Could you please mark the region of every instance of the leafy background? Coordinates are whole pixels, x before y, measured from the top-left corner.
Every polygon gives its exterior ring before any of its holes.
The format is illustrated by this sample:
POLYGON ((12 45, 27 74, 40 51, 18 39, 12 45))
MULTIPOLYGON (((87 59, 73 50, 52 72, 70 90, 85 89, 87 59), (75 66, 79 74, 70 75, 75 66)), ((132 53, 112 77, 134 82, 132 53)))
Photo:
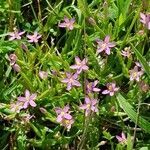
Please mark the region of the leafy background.
POLYGON ((1 0, 0 3, 0 93, 0 135, 0 149, 16 149, 20 150, 27 149, 104 149, 150 149, 150 141, 149 136, 150 132, 149 101, 150 94, 149 90, 145 92, 141 90, 139 83, 129 81, 129 71, 134 65, 134 61, 140 61, 145 72, 141 80, 148 84, 150 80, 150 67, 148 63, 150 59, 149 46, 149 31, 140 22, 139 12, 150 12, 150 2, 147 0, 92 0, 94 1, 86 0, 44 0, 30 0, 26 1, 18 0, 1 0), (88 125, 85 126, 84 122, 85 118, 84 113, 77 107, 84 98, 84 82, 85 78, 92 80, 99 80, 99 88, 104 89, 107 82, 115 81, 120 88, 119 92, 114 97, 105 96, 100 93, 95 95, 99 101, 99 112, 90 116, 88 120, 88 125), (81 58, 88 57, 88 62, 89 70, 80 76, 80 80, 82 84, 82 88, 73 88, 70 92, 66 91, 66 86, 60 82, 64 76, 62 72, 71 71, 69 66, 73 64, 75 55, 81 58), (16 102, 18 96, 23 94, 26 89, 30 90, 33 94, 35 91, 38 95, 36 102, 38 106, 34 109, 22 110, 19 114, 10 112, 10 103, 16 102), (71 107, 72 113, 76 120, 69 133, 56 122, 56 115, 54 108, 58 106, 61 107, 69 103, 71 107), (15 27, 27 33, 32 33, 36 30, 43 36, 37 45, 28 43, 25 36, 20 40, 8 41, 8 33, 13 31, 14 26, 15 27), (112 51, 111 56, 100 55, 96 56, 96 38, 103 39, 106 35, 110 35, 112 41, 115 41, 117 45, 112 51), (76 21, 74 30, 70 31, 58 27, 58 23, 62 21, 65 15, 70 18, 74 17, 76 21), (21 72, 17 73, 12 69, 7 58, 11 53, 15 53, 18 58, 17 62, 21 68, 21 72), (125 132, 128 138, 127 147, 118 143, 115 137, 123 131, 125 132), (130 46, 133 53, 131 59, 125 59, 121 54, 121 50, 130 46), (48 71, 48 78, 44 81, 39 78, 38 74, 39 70, 43 70, 48 71), (28 122, 23 121, 24 115, 29 113, 35 116, 28 122), (40 110, 41 106, 45 109, 43 114, 40 110), (23 45, 28 49, 22 49, 23 45), (54 70, 56 75, 52 74, 54 70))

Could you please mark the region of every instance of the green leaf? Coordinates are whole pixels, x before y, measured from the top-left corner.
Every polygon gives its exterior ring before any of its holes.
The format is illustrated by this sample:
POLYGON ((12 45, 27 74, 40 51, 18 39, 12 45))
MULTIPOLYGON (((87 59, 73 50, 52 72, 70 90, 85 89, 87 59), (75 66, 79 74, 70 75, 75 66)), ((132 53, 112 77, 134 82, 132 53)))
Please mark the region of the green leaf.
POLYGON ((143 147, 138 150, 148 150, 148 147, 143 147))
POLYGON ((123 23, 125 19, 124 18, 123 14, 121 13, 119 17, 119 26, 123 23))
POLYGON ((138 59, 143 67, 143 68, 147 74, 150 79, 150 68, 146 60, 141 54, 133 45, 132 43, 131 45, 138 59))
POLYGON ((81 11, 84 15, 86 17, 90 16, 90 13, 88 7, 89 9, 88 4, 86 0, 79 0, 77 1, 78 3, 78 7, 79 7, 81 11))
MULTIPOLYGON (((117 97, 117 99, 121 108, 123 109, 133 122, 136 123, 136 120, 138 116, 137 117, 137 113, 133 110, 133 108, 121 94, 118 94, 117 97)), ((150 122, 149 122, 142 117, 140 115, 138 121, 137 125, 147 132, 150 133, 150 122)))

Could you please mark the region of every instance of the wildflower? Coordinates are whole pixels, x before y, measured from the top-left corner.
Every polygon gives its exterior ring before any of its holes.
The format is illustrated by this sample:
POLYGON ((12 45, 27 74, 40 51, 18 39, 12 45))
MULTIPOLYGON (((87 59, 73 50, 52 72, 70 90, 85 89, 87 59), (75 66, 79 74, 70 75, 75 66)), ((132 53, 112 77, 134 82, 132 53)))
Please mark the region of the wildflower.
POLYGON ((142 90, 140 91, 146 92, 150 89, 149 85, 145 82, 144 81, 140 81, 142 82, 139 82, 139 88, 142 90))
POLYGON ((10 54, 8 60, 9 58, 10 64, 11 66, 15 64, 17 59, 17 58, 16 54, 10 54))
POLYGON ((70 73, 66 73, 67 78, 64 79, 60 82, 67 83, 67 90, 69 91, 73 86, 77 86, 77 87, 81 86, 80 82, 78 80, 77 82, 78 74, 76 73, 74 74, 70 73))
POLYGON ((23 103, 21 102, 16 101, 18 102, 14 103, 11 103, 10 106, 10 110, 15 113, 15 112, 18 113, 19 113, 22 108, 23 110, 23 103))
POLYGON ((69 119, 63 119, 61 123, 61 125, 67 128, 67 131, 69 131, 71 127, 74 122, 74 120, 73 119, 67 120, 69 119))
POLYGON ((35 118, 35 116, 33 115, 28 114, 24 114, 20 117, 23 117, 21 119, 21 123, 24 124, 25 124, 29 123, 30 119, 35 118))
POLYGON ((32 94, 30 94, 30 93, 27 89, 25 92, 25 97, 18 97, 18 101, 21 102, 25 103, 23 105, 24 110, 25 109, 28 108, 29 105, 33 107, 36 107, 36 103, 33 101, 36 99, 37 95, 36 93, 32 94))
POLYGON ((107 86, 107 90, 105 90, 101 93, 104 94, 110 94, 108 95, 113 96, 115 92, 119 90, 119 88, 115 86, 117 85, 114 83, 109 83, 105 86, 107 86))
POLYGON ((33 35, 27 35, 28 40, 29 38, 28 42, 33 43, 31 42, 37 43, 39 39, 40 37, 41 39, 41 35, 40 35, 35 31, 33 35))
POLYGON ((97 83, 98 85, 98 80, 93 81, 95 82, 90 82, 86 81, 86 89, 87 93, 98 92, 101 90, 98 88, 96 88, 97 83))
POLYGON ((64 119, 68 119, 68 120, 72 119, 72 117, 69 113, 71 112, 68 112, 70 108, 67 104, 64 108, 62 108, 56 107, 55 110, 58 116, 57 117, 57 122, 60 122, 64 119))
POLYGON ((9 37, 9 41, 11 41, 15 39, 21 39, 21 35, 25 33, 24 31, 22 32, 18 32, 17 28, 16 30, 15 28, 14 32, 9 33, 10 39, 9 37))
POLYGON ((136 66, 140 68, 142 68, 141 64, 139 62, 135 62, 136 66))
POLYGON ((39 77, 44 80, 48 77, 48 72, 43 71, 39 71, 39 77))
POLYGON ((57 119, 55 120, 63 126, 67 128, 67 130, 70 130, 71 126, 74 122, 74 121, 71 115, 70 114, 69 110, 70 108, 67 104, 64 108, 56 107, 55 110, 57 114, 57 119))
POLYGON ((82 104, 80 107, 80 109, 86 110, 85 113, 86 117, 87 116, 89 115, 91 111, 96 112, 98 112, 97 106, 97 102, 98 103, 96 99, 92 99, 88 97, 85 97, 85 104, 82 104))
POLYGON ((18 64, 14 64, 12 67, 16 72, 20 72, 21 69, 19 65, 18 64))
POLYGON ((141 16, 140 20, 145 26, 149 31, 150 29, 150 14, 146 14, 140 13, 140 18, 141 16))
POLYGON ((84 70, 88 70, 88 66, 86 65, 87 61, 87 59, 85 58, 81 61, 79 57, 76 56, 75 59, 76 64, 69 67, 72 69, 76 69, 78 74, 79 74, 84 70))
POLYGON ((143 75, 143 70, 138 71, 140 70, 138 70, 138 66, 136 66, 131 70, 129 70, 130 74, 130 81, 134 81, 133 80, 139 81, 141 76, 143 75))
POLYGON ((16 72, 20 72, 21 69, 19 65, 17 63, 16 65, 17 57, 15 54, 10 54, 8 60, 9 58, 10 64, 12 67, 16 72))
POLYGON ((116 137, 119 143, 124 144, 126 144, 127 140, 125 135, 122 131, 121 136, 116 135, 116 137))
POLYGON ((70 19, 65 16, 64 18, 64 22, 63 23, 59 23, 58 26, 62 28, 67 28, 69 30, 73 30, 74 26, 75 20, 74 18, 70 19))
POLYGON ((121 55, 125 57, 130 58, 131 56, 131 52, 130 47, 125 47, 123 51, 122 49, 121 55))
POLYGON ((110 40, 110 36, 106 36, 104 40, 104 41, 97 39, 97 41, 96 41, 98 45, 97 46, 97 52, 98 54, 102 52, 102 51, 106 51, 104 52, 108 55, 110 55, 110 52, 111 48, 115 47, 116 44, 113 42, 109 42, 110 40))

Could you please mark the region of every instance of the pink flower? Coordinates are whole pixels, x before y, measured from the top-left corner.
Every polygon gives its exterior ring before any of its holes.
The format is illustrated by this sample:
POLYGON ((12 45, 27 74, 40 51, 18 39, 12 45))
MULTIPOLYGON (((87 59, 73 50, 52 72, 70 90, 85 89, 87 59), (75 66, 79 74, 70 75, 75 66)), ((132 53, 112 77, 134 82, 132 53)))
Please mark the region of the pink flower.
POLYGON ((15 103, 11 103, 10 106, 10 110, 15 113, 19 113, 22 108, 23 110, 23 103, 21 102, 17 102, 15 103))
POLYGON ((75 20, 74 18, 70 19, 65 16, 64 18, 64 22, 63 23, 59 23, 58 26, 62 28, 67 28, 69 30, 73 30, 74 26, 75 20))
POLYGON ((64 108, 56 107, 55 110, 57 114, 57 118, 56 121, 61 124, 61 125, 65 127, 69 130, 70 130, 71 126, 74 122, 74 121, 71 115, 70 114, 69 108, 70 110, 70 108, 67 104, 64 108))
POLYGON ((130 74, 130 81, 131 81, 135 80, 139 82, 140 81, 140 77, 143 75, 143 71, 142 68, 139 72, 138 67, 139 66, 135 66, 133 69, 129 70, 130 74))
POLYGON ((24 124, 25 124, 29 123, 32 118, 36 118, 34 117, 36 116, 28 114, 24 114, 20 117, 23 117, 20 119, 22 119, 21 123, 24 124))
POLYGON ((15 54, 10 54, 9 57, 10 64, 12 67, 16 72, 20 72, 21 69, 19 65, 17 63, 16 65, 17 57, 15 54))
POLYGON ((16 72, 20 72, 21 70, 20 66, 18 64, 14 64, 12 67, 16 72))
POLYGON ((81 86, 80 82, 78 80, 77 82, 78 74, 74 73, 76 74, 68 73, 66 73, 67 78, 64 79, 60 82, 67 83, 67 90, 69 91, 73 86, 77 86, 77 87, 81 86))
POLYGON ((112 96, 116 93, 115 92, 119 90, 119 88, 115 86, 117 85, 114 83, 109 83, 105 86, 107 86, 107 90, 105 90, 101 93, 104 94, 110 94, 108 95, 112 96))
POLYGON ((48 72, 43 71, 39 71, 39 77, 44 80, 48 77, 48 72))
POLYGON ((126 144, 127 140, 125 135, 122 131, 121 136, 116 135, 116 137, 119 143, 124 144, 126 144))
POLYGON ((73 119, 67 120, 69 119, 63 119, 61 123, 61 125, 67 128, 67 132, 68 131, 70 130, 72 125, 74 122, 74 120, 73 119))
POLYGON ((150 29, 150 14, 146 14, 140 13, 140 18, 141 16, 140 20, 145 26, 149 31, 150 29))
POLYGON ((125 57, 130 58, 131 56, 131 52, 130 47, 126 47, 126 49, 125 47, 123 51, 122 49, 121 55, 125 57))
POLYGON ((72 119, 72 115, 71 117, 70 112, 68 112, 70 108, 68 105, 63 108, 57 107, 56 106, 55 110, 58 116, 57 117, 57 122, 62 122, 63 119, 68 119, 68 120, 72 119))
POLYGON ((108 55, 110 55, 110 52, 111 48, 115 47, 116 44, 113 42, 109 42, 110 40, 110 36, 106 36, 104 40, 104 41, 97 39, 96 41, 98 45, 97 46, 97 52, 98 54, 104 51, 106 51, 104 52, 108 55))
POLYGON ((88 66, 86 65, 87 61, 88 60, 84 58, 81 62, 80 58, 77 56, 76 55, 75 60, 76 64, 69 67, 72 69, 76 69, 78 74, 79 74, 84 70, 88 70, 88 66))
POLYGON ((92 99, 88 97, 85 97, 85 104, 82 104, 80 107, 80 109, 86 110, 85 113, 86 117, 87 116, 92 112, 90 111, 97 112, 98 112, 97 106, 97 102, 98 103, 96 99, 92 99))
POLYGON ((36 107, 36 103, 33 101, 36 99, 37 95, 36 93, 32 94, 29 94, 31 93, 27 90, 25 90, 25 97, 18 97, 18 101, 21 102, 25 103, 23 105, 24 110, 25 109, 29 107, 29 105, 33 107, 36 107))
POLYGON ((14 29, 14 32, 9 33, 10 36, 9 41, 11 41, 15 39, 21 39, 21 35, 25 33, 24 31, 22 32, 18 32, 17 28, 15 31, 14 29))
POLYGON ((39 42, 38 41, 41 37, 41 35, 40 35, 35 31, 33 35, 27 35, 28 40, 29 38, 28 42, 33 43, 34 42, 35 43, 39 42))
POLYGON ((96 88, 96 84, 97 85, 99 81, 97 80, 93 81, 95 82, 90 82, 86 81, 86 89, 87 93, 97 92, 102 91, 98 88, 96 88))
POLYGON ((11 66, 15 64, 17 59, 17 58, 16 54, 10 54, 9 57, 10 64, 11 66))

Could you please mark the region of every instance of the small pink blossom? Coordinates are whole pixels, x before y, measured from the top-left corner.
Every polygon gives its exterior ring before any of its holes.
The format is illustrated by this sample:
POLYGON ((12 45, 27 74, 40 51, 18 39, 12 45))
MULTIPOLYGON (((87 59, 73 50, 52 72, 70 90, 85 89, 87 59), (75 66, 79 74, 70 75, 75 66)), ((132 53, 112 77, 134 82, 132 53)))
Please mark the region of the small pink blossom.
POLYGON ((140 80, 140 78, 143 74, 143 70, 140 70, 139 72, 138 66, 135 66, 133 69, 129 70, 130 74, 130 81, 131 81, 135 80, 139 82, 140 80))
POLYGON ((10 110, 15 113, 19 113, 22 108, 23 110, 23 103, 21 102, 16 101, 18 102, 14 103, 11 103, 10 106, 10 110))
POLYGON ((10 54, 8 60, 9 58, 10 64, 11 66, 15 64, 17 59, 17 58, 16 54, 10 54))
POLYGON ((128 143, 127 142, 127 139, 124 133, 122 131, 121 136, 116 135, 116 137, 119 143, 124 144, 128 143))
POLYGON ((85 104, 82 104, 80 107, 80 109, 86 110, 85 113, 86 117, 87 116, 92 112, 90 111, 97 112, 98 112, 97 103, 98 103, 96 99, 92 99, 88 97, 85 97, 85 104))
POLYGON ((62 28, 67 28, 69 30, 73 30, 74 26, 75 20, 74 18, 70 19, 65 16, 64 18, 64 22, 63 23, 59 23, 58 26, 62 28))
POLYGON ((23 117, 21 118, 22 122, 20 123, 25 124, 29 123, 32 118, 36 118, 34 117, 36 116, 28 114, 24 114, 20 117, 23 117))
POLYGON ((106 87, 107 85, 107 90, 105 90, 101 93, 104 94, 110 94, 108 95, 112 96, 116 93, 115 92, 119 90, 119 88, 115 86, 117 85, 114 83, 107 83, 106 87))
POLYGON ((76 55, 75 60, 76 64, 69 67, 72 69, 76 69, 78 74, 80 74, 83 70, 87 70, 90 68, 86 65, 87 63, 87 59, 85 58, 81 61, 79 57, 77 56, 76 55))
POLYGON ((18 32, 17 28, 15 31, 14 29, 14 32, 9 33, 10 36, 9 41, 11 41, 17 39, 21 39, 21 35, 22 35, 26 32, 22 31, 24 32, 18 32))
POLYGON ((71 73, 66 73, 67 78, 64 79, 60 82, 67 83, 67 89, 68 91, 71 90, 72 87, 75 86, 80 87, 81 85, 79 81, 77 80, 78 76, 78 74, 77 73, 73 74, 71 73))
POLYGON ((135 65, 141 69, 142 69, 142 65, 138 62, 135 62, 135 65))
POLYGON ((62 121, 64 118, 69 120, 72 119, 72 115, 71 117, 69 110, 70 108, 67 104, 64 108, 56 107, 55 110, 58 116, 57 117, 57 122, 62 122, 62 121))
POLYGON ((125 47, 127 48, 123 48, 125 49, 121 51, 121 55, 125 57, 130 58, 131 56, 131 52, 130 47, 125 47))
POLYGON ((99 81, 97 80, 93 81, 95 82, 90 82, 86 81, 86 92, 89 93, 102 91, 98 88, 96 88, 96 84, 97 85, 99 81))
POLYGON ((106 51, 104 52, 108 55, 110 55, 111 51, 110 53, 111 48, 115 47, 117 45, 113 42, 110 42, 110 36, 106 36, 104 40, 104 41, 97 39, 96 41, 98 45, 97 46, 97 52, 98 54, 104 51, 106 51))
POLYGON ((20 72, 21 70, 20 66, 18 64, 14 64, 12 67, 16 72, 20 72))
POLYGON ((141 16, 140 20, 145 26, 149 31, 150 29, 150 14, 148 14, 140 13, 140 18, 141 16))
POLYGON ((34 42, 35 43, 39 42, 38 41, 41 37, 41 35, 40 35, 35 31, 33 35, 27 35, 28 40, 29 38, 28 42, 33 43, 34 42))
POLYGON ((21 69, 19 65, 17 63, 16 65, 17 57, 15 54, 10 54, 8 60, 9 58, 10 63, 10 67, 11 65, 12 67, 16 72, 20 72, 21 69))
POLYGON ((32 94, 29 94, 31 93, 27 90, 25 90, 25 97, 18 97, 18 101, 21 102, 25 103, 23 104, 23 108, 26 109, 30 106, 29 105, 33 107, 36 107, 38 105, 33 101, 36 99, 37 95, 36 93, 32 94))
POLYGON ((44 80, 48 77, 48 72, 44 71, 39 71, 39 77, 44 80))
POLYGON ((71 115, 70 114, 69 108, 70 110, 70 108, 67 104, 64 108, 56 107, 55 110, 57 114, 57 117, 56 121, 61 124, 61 125, 66 127, 69 131, 71 127, 71 126, 74 122, 74 121, 71 115))

